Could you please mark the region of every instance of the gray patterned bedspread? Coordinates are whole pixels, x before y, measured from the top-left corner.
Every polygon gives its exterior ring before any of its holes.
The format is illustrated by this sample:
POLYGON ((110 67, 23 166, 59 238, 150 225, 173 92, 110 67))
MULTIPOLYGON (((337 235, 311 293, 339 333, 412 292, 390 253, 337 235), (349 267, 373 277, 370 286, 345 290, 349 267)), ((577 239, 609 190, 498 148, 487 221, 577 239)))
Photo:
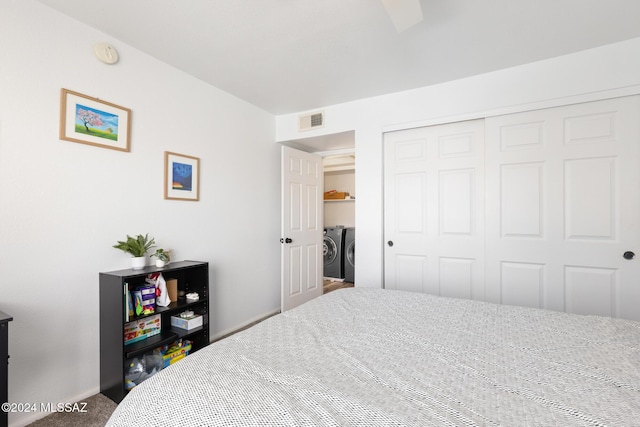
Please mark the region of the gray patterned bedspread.
POLYGON ((107 426, 419 426, 640 426, 640 323, 596 316, 585 316, 388 290, 355 288, 335 291, 200 350, 137 386, 118 406, 107 426))

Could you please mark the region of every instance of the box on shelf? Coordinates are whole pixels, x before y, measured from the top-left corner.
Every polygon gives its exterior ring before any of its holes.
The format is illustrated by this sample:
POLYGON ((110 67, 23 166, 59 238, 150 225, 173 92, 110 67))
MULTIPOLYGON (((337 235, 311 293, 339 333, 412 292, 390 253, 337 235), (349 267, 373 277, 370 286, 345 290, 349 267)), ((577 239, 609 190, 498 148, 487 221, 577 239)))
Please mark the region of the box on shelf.
POLYGON ((203 320, 202 315, 194 314, 188 317, 182 317, 179 315, 171 317, 171 326, 176 327, 181 329, 190 330, 194 329, 203 325, 203 320))
POLYGON ((166 285, 168 293, 169 299, 173 302, 177 301, 178 300, 178 296, 177 279, 166 279, 166 285))
POLYGON ((349 192, 338 192, 333 190, 324 193, 324 199, 327 200, 345 199, 349 196, 349 192))
MULTIPOLYGON (((155 312, 155 308, 156 286, 139 286, 135 291, 140 292, 141 298, 140 303, 142 307, 142 313, 147 314, 151 314, 155 312)), ((138 312, 137 306, 135 311, 138 312)), ((138 302, 136 300, 136 305, 138 302)))
POLYGON ((147 338, 159 334, 161 331, 161 317, 158 313, 158 315, 151 316, 130 322, 124 325, 124 344, 127 345, 147 338))
POLYGON ((164 367, 170 366, 172 364, 182 359, 188 355, 192 347, 191 341, 186 340, 184 341, 179 341, 170 347, 166 348, 163 352, 163 356, 164 367))

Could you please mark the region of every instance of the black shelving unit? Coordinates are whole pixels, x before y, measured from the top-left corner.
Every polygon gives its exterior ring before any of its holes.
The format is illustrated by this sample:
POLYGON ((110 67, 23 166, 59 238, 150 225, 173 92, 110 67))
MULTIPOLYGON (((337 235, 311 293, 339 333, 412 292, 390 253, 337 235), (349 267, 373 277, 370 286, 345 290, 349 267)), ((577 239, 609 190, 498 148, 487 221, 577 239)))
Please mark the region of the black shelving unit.
POLYGON ((196 261, 171 262, 168 266, 160 268, 149 266, 142 270, 131 269, 99 273, 100 297, 100 391, 118 404, 128 392, 125 388, 125 361, 181 339, 189 339, 192 343, 191 353, 209 344, 209 280, 208 263, 196 261), (125 310, 126 298, 126 289, 134 290, 137 286, 144 285, 148 274, 161 272, 165 280, 177 279, 178 290, 186 293, 195 292, 199 293, 199 301, 188 302, 182 297, 165 307, 156 306, 154 314, 128 317, 125 310), (124 341, 124 327, 126 323, 159 314, 161 318, 161 333, 125 346, 124 341), (171 317, 188 309, 203 316, 203 325, 195 329, 185 330, 171 327, 171 317))

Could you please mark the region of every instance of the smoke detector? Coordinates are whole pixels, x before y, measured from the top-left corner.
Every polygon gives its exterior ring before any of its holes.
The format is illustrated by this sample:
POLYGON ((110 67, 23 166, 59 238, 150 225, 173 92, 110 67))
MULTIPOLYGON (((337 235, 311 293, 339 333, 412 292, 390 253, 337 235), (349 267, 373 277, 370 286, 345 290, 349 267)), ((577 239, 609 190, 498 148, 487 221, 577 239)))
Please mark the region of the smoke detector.
POLYGON ((94 53, 99 60, 105 63, 110 65, 115 64, 118 60, 118 53, 114 47, 107 43, 99 43, 94 46, 94 53))

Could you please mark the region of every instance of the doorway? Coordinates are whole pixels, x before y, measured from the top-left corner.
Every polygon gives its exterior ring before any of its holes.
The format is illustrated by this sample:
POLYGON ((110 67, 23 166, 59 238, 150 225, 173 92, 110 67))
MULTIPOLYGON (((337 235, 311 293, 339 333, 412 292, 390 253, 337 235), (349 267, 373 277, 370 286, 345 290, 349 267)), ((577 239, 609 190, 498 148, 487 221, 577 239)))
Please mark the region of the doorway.
POLYGON ((344 287, 353 287, 355 282, 355 154, 351 153, 326 155, 323 159, 324 185, 324 243, 323 247, 324 265, 324 293, 344 287))
MULTIPOLYGON (((317 233, 317 238, 322 243, 326 216, 331 225, 348 226, 352 229, 355 225, 355 157, 354 153, 355 135, 353 131, 336 134, 306 138, 293 141, 282 142, 282 145, 300 152, 297 157, 309 157, 308 162, 312 162, 312 159, 320 159, 323 164, 322 168, 321 189, 317 194, 317 203, 321 208, 319 214, 320 218, 319 226, 314 229, 313 233, 317 233), (342 194, 335 194, 333 199, 325 202, 323 194, 325 188, 342 194), (325 167, 325 162, 328 181, 325 185, 325 167), (325 214, 326 204, 330 212, 325 214)), ((283 167, 283 187, 282 234, 283 250, 281 260, 282 271, 281 278, 282 310, 290 309, 297 305, 292 302, 297 299, 304 302, 304 298, 294 298, 292 290, 308 289, 311 285, 315 290, 314 282, 323 281, 324 271, 321 264, 316 268, 313 263, 300 262, 288 265, 290 249, 294 247, 294 243, 297 239, 287 238, 286 234, 290 232, 286 218, 292 210, 298 212, 299 208, 289 205, 294 201, 299 200, 295 197, 288 197, 289 187, 285 185, 284 173, 287 168, 283 167), (300 266, 292 269, 291 265, 300 266)), ((355 262, 355 251, 352 250, 351 263, 355 262)), ((355 265, 351 272, 351 276, 355 279, 355 265)), ((306 196, 298 201, 309 203, 306 196)), ((335 284, 327 289, 335 289, 335 284)), ((343 281, 345 277, 337 277, 343 281)), ((351 233, 352 239, 355 233, 351 233)), ((323 263, 321 258, 319 264, 323 263)))

